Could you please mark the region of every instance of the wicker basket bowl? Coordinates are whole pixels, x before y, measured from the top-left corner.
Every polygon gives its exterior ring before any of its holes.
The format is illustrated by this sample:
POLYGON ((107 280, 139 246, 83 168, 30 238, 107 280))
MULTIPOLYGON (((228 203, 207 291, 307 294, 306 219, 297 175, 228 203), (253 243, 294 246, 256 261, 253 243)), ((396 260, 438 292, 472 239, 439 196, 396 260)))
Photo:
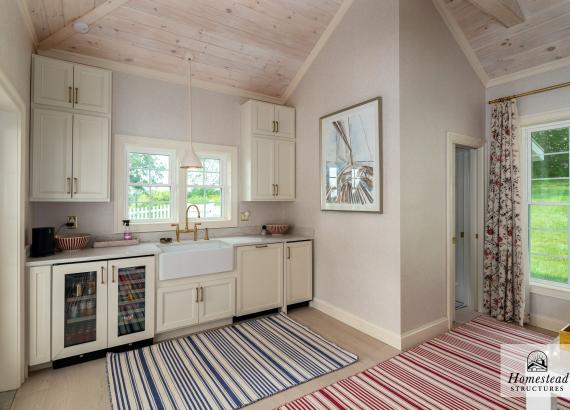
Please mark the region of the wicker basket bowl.
POLYGON ((63 251, 71 251, 75 250, 84 249, 88 245, 91 235, 87 234, 65 234, 61 235, 56 235, 55 238, 56 244, 59 249, 63 251))
POLYGON ((267 230, 270 234, 276 235, 280 235, 285 234, 288 230, 290 225, 286 224, 269 224, 265 226, 267 230))

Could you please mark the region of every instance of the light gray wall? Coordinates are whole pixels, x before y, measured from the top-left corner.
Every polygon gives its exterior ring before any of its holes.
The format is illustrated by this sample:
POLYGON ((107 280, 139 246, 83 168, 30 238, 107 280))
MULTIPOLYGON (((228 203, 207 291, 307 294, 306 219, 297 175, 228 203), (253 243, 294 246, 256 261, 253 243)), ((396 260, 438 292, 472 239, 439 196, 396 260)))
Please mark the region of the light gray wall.
POLYGON ((446 316, 446 132, 451 131, 475 137, 484 137, 484 88, 430 0, 400 0, 400 91, 401 145, 400 149, 401 185, 401 212, 402 332, 406 332, 446 316))
MULTIPOLYGON (((570 68, 565 68, 552 71, 489 88, 486 93, 486 100, 515 94, 568 81, 570 77, 570 68)), ((517 101, 519 116, 532 115, 570 109, 570 87, 521 98, 517 101)), ((570 301, 553 298, 548 296, 533 294, 530 299, 530 314, 566 323, 570 321, 570 301)), ((490 123, 490 109, 487 104, 487 130, 490 123)))
POLYGON ((399 238, 400 212, 400 157, 398 97, 398 0, 357 0, 351 7, 322 50, 287 103, 297 108, 297 201, 286 206, 286 213, 294 223, 315 228, 315 298, 321 300, 384 329, 400 334, 400 242, 399 238), (320 210, 319 145, 319 117, 377 96, 383 97, 384 214, 325 212, 320 210))
MULTIPOLYGON (((113 72, 113 135, 120 134, 181 140, 187 139, 186 88, 181 85, 115 72, 113 72)), ((194 142, 240 146, 240 105, 245 99, 196 88, 192 89, 192 137, 194 142)), ((34 226, 59 226, 66 221, 67 214, 79 216, 80 230, 95 235, 106 235, 114 232, 114 223, 113 189, 111 189, 111 203, 52 203, 44 202, 32 204, 34 226)), ((239 207, 240 211, 249 210, 251 214, 249 222, 239 224, 251 226, 274 222, 288 222, 283 219, 281 203, 252 203, 240 202, 239 207)))

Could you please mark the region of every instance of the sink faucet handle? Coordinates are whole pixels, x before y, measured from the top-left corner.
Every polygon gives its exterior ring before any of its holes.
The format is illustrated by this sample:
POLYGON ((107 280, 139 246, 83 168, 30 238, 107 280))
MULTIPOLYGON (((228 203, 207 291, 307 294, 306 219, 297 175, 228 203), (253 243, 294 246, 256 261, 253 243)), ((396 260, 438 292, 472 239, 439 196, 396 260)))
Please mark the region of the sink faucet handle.
POLYGON ((176 228, 176 241, 179 242, 180 242, 180 227, 178 223, 172 223, 171 226, 176 228))

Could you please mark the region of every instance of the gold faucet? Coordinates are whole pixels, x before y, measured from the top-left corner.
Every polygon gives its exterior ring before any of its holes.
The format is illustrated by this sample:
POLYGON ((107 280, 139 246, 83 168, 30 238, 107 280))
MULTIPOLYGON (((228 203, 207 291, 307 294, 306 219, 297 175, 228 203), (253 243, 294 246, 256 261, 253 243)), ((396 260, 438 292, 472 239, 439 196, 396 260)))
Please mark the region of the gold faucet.
POLYGON ((170 225, 176 227, 176 241, 180 243, 180 233, 188 233, 193 232, 193 240, 197 242, 198 232, 198 226, 202 225, 200 222, 192 224, 194 225, 192 229, 189 228, 188 221, 188 213, 190 208, 194 207, 197 212, 198 216, 197 220, 201 218, 200 211, 197 205, 191 204, 186 208, 185 224, 185 228, 181 231, 179 224, 172 224, 170 225))

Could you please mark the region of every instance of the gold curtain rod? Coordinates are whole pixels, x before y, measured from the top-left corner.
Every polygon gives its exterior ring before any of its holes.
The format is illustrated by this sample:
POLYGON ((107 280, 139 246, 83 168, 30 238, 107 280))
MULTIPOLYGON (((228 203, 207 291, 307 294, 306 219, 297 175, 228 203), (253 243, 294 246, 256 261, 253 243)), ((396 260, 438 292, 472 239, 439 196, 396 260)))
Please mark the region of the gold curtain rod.
POLYGON ((520 97, 536 94, 540 93, 554 90, 570 86, 570 82, 562 83, 530 91, 509 96, 499 98, 489 101, 489 104, 499 103, 511 100, 520 97))

